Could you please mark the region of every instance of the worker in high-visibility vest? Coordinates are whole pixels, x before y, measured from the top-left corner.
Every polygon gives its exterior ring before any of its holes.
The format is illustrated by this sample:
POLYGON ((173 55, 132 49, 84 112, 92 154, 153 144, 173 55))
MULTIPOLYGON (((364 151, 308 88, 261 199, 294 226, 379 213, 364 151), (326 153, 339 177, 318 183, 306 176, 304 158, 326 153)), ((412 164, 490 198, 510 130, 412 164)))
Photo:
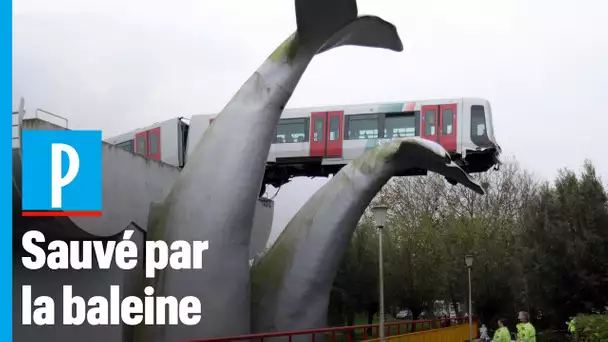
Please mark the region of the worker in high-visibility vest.
POLYGON ((520 311, 518 315, 518 320, 523 323, 520 330, 518 332, 517 341, 526 342, 536 342, 536 332, 534 327, 529 321, 529 314, 524 311, 520 311))
POLYGON ((511 338, 510 333, 506 325, 506 320, 504 319, 500 319, 498 320, 498 324, 499 328, 495 331, 492 341, 493 342, 511 342, 511 338))

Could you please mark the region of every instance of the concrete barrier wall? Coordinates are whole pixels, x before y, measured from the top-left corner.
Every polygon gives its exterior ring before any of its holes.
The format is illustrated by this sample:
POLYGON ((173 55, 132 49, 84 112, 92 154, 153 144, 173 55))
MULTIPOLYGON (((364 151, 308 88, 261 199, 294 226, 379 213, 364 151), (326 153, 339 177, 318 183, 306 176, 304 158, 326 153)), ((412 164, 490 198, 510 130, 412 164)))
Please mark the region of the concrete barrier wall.
POLYGON ((130 222, 134 222, 143 229, 147 229, 147 223, 150 203, 154 201, 163 201, 169 192, 174 181, 180 172, 178 168, 134 154, 104 142, 102 147, 103 207, 103 217, 72 217, 74 223, 95 236, 109 236, 123 230, 130 222))

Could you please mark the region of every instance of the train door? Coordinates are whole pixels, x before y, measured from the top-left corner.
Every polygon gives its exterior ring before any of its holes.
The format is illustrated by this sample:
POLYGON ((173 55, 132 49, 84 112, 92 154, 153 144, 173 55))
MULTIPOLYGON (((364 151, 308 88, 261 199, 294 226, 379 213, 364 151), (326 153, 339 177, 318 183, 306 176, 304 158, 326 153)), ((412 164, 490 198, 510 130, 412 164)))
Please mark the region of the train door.
POLYGON ((310 141, 310 156, 329 157, 342 157, 343 151, 343 144, 344 134, 343 129, 344 123, 344 111, 333 111, 331 112, 315 112, 311 114, 310 141))
POLYGON ((440 105, 440 118, 439 122, 441 127, 439 140, 441 145, 448 151, 452 152, 456 151, 457 145, 457 104, 447 104, 443 105, 440 105))
POLYGON ((160 127, 159 127, 143 132, 137 133, 135 137, 135 152, 147 157, 157 160, 161 161, 161 142, 160 127))
POLYGON ((148 154, 148 136, 147 131, 145 132, 141 132, 136 134, 135 139, 135 153, 138 153, 142 155, 147 156, 148 154))
POLYGON ((421 106, 421 112, 420 121, 421 125, 420 136, 425 139, 430 140, 437 142, 439 141, 438 129, 439 127, 438 112, 439 106, 435 105, 429 105, 427 106, 421 106))
POLYGON ((157 160, 161 161, 161 140, 160 127, 158 127, 148 131, 148 157, 157 160))
POLYGON ((448 151, 456 151, 457 143, 457 136, 456 132, 457 122, 457 104, 446 104, 442 105, 436 105, 422 106, 421 113, 421 136, 422 138, 438 142, 448 151))

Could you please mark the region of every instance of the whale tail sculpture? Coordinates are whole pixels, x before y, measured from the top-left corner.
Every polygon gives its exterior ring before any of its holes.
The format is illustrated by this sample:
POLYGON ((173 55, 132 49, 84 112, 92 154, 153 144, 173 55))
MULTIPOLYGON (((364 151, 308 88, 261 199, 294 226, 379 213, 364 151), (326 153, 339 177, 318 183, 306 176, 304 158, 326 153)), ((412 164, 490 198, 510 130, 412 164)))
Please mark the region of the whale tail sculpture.
POLYGON ((195 296, 202 302, 203 318, 199 324, 192 326, 143 327, 144 333, 137 335, 140 340, 148 342, 205 338, 250 333, 250 285, 249 244, 256 201, 262 184, 266 161, 281 113, 305 70, 315 55, 342 45, 356 45, 401 51, 403 47, 395 27, 382 19, 371 16, 357 17, 356 0, 296 0, 297 31, 278 47, 241 87, 205 132, 188 157, 188 161, 163 203, 150 207, 156 212, 148 235, 170 242, 177 240, 209 240, 209 250, 205 251, 204 268, 195 270, 174 270, 170 268, 159 271, 151 283, 158 295, 181 297, 195 296))
MULTIPOLYGON (((422 169, 438 173, 469 188, 479 194, 484 194, 483 189, 465 172, 453 162, 445 149, 436 143, 416 137, 393 140, 370 150, 347 165, 311 197, 288 224, 274 244, 252 267, 252 332, 292 331, 320 328, 325 326, 330 292, 334 277, 358 222, 366 207, 391 177, 402 174, 411 169, 422 169)), ((293 337, 298 342, 300 337, 293 337)))
POLYGON ((316 48, 315 53, 321 53, 336 47, 347 45, 384 48, 396 51, 403 51, 403 46, 396 29, 393 25, 375 16, 358 16, 357 4, 355 0, 337 0, 333 1, 315 0, 296 0, 297 35, 302 47, 316 48))

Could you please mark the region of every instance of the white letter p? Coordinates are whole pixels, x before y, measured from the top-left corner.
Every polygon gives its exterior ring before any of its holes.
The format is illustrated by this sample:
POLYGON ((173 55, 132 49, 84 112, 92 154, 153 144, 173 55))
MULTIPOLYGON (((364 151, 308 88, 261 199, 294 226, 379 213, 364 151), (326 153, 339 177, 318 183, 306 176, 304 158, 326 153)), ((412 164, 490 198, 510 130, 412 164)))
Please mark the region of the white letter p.
POLYGON ((62 204, 62 188, 66 186, 72 182, 78 173, 79 169, 79 156, 76 150, 71 146, 66 144, 56 143, 51 145, 51 204, 52 208, 61 208, 62 204), (62 151, 67 154, 69 161, 69 167, 64 178, 62 175, 62 151))

